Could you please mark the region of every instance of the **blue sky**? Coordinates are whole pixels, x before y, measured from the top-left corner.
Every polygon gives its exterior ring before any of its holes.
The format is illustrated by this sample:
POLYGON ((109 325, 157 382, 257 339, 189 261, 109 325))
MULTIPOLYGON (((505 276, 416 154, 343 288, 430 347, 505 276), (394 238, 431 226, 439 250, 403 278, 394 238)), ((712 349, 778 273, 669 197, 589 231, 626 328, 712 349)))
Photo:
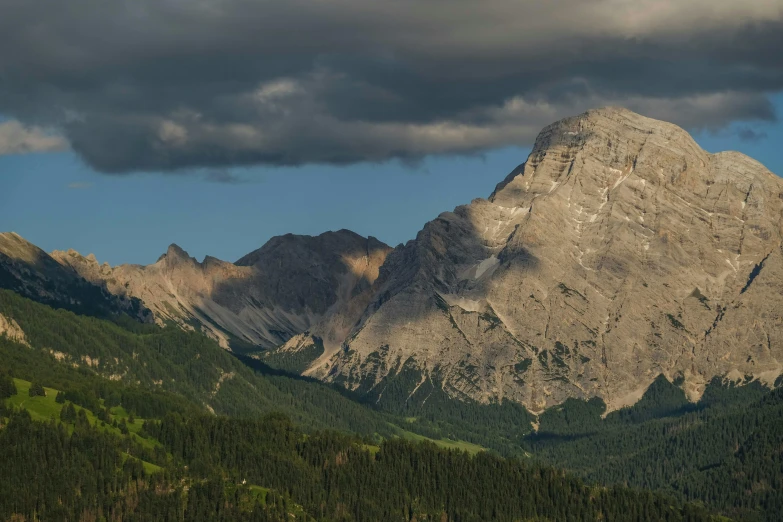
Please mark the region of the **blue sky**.
POLYGON ((260 246, 272 236, 286 233, 313 234, 345 228, 376 237, 393 245, 412 239, 426 221, 476 197, 487 197, 503 177, 526 158, 529 149, 505 148, 479 156, 430 158, 414 168, 396 161, 340 167, 256 168, 235 170, 244 183, 214 183, 193 175, 162 174, 108 175, 95 173, 69 152, 0 156, 0 223, 4 231, 14 231, 46 250, 73 248, 85 254, 94 253, 102 263, 152 263, 173 241, 201 260, 206 254, 232 261, 260 246))
MULTIPOLYGON (((110 175, 97 173, 71 152, 41 153, 0 156, 0 229, 15 231, 46 250, 73 248, 85 254, 94 253, 102 263, 152 263, 174 241, 200 260, 207 254, 231 261, 260 246, 272 236, 285 233, 312 234, 346 227, 363 235, 373 235, 392 245, 412 239, 426 221, 474 198, 488 196, 499 181, 526 158, 530 148, 508 147, 478 155, 430 157, 414 167, 394 160, 379 164, 365 163, 344 167, 307 166, 291 168, 259 167, 229 170, 244 182, 240 183, 205 182, 203 175, 165 173, 110 175)), ((778 174, 783 172, 783 126, 779 122, 753 126, 756 131, 765 135, 755 141, 739 140, 736 124, 720 131, 694 133, 698 141, 707 151, 738 150, 754 157, 778 174)), ((783 96, 776 96, 777 113, 783 114, 783 96)))

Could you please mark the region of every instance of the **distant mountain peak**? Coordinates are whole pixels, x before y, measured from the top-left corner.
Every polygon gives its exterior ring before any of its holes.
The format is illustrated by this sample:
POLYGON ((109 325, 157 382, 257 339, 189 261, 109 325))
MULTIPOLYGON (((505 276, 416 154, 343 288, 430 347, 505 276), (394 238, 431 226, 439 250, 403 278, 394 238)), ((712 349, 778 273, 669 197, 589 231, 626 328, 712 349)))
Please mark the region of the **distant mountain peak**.
MULTIPOLYGON (((288 234, 272 238, 263 246, 234 264, 207 255, 201 264, 175 243, 152 266, 120 265, 116 267, 100 266, 75 253, 59 253, 57 258, 87 279, 106 285, 109 290, 117 295, 138 297, 154 312, 156 320, 161 324, 172 321, 190 330, 195 324, 226 348, 236 340, 266 348, 274 347, 303 332, 316 322, 341 312, 343 306, 358 295, 367 295, 390 248, 374 238, 365 238, 347 229, 313 236, 288 234)), ((350 325, 357 320, 362 308, 352 309, 350 325)))
POLYGON ((197 261, 193 258, 182 248, 178 244, 172 243, 168 247, 166 252, 158 258, 157 262, 164 260, 168 262, 197 261))
POLYGON ((124 295, 112 295, 101 278, 92 276, 92 272, 109 271, 108 265, 102 268, 98 266, 94 256, 84 257, 74 250, 47 253, 15 233, 0 233, 0 287, 12 290, 28 298, 53 306, 68 309, 77 313, 102 317, 108 317, 123 313, 142 321, 152 320, 150 312, 141 305, 137 299, 129 299, 124 295), (75 266, 85 266, 83 271, 76 270, 75 266))

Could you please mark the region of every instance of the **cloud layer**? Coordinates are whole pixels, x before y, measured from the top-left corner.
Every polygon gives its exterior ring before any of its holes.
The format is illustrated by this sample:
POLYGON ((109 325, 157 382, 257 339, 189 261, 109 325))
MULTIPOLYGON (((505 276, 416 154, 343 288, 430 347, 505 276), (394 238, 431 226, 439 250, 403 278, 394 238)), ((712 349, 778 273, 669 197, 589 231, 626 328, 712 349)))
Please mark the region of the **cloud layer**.
POLYGON ((227 166, 260 163, 279 165, 416 159, 429 154, 475 152, 499 146, 530 143, 541 127, 557 119, 598 105, 617 104, 691 128, 718 128, 736 120, 771 120, 776 117, 767 95, 783 88, 783 0, 669 0, 373 0, 115 0, 107 3, 90 0, 11 0, 4 4, 0 28, 0 112, 34 126, 55 125, 89 164, 104 172, 227 166))
POLYGON ((58 151, 67 148, 67 143, 64 138, 50 131, 37 127, 26 127, 17 121, 11 120, 12 121, 0 122, 0 155, 58 151))

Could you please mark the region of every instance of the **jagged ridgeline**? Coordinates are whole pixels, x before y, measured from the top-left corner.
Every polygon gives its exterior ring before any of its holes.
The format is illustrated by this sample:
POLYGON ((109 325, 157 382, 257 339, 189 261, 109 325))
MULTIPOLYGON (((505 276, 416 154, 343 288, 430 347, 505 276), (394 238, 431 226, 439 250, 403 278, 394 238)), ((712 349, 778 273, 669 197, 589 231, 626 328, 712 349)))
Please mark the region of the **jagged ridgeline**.
POLYGON ((44 251, 14 233, 0 233, 0 288, 5 288, 42 303, 69 310, 81 314, 105 318, 112 318, 127 315, 139 321, 147 322, 152 320, 152 313, 144 306, 139 298, 111 293, 104 285, 90 283, 75 271, 59 263, 44 251))
MULTIPOLYGON (((571 398, 601 397, 611 411, 634 403, 659 374, 683 378, 682 386, 691 402, 697 400, 712 377, 753 375, 771 385, 781 370, 783 339, 779 313, 783 291, 783 261, 780 216, 783 211, 783 181, 757 162, 736 152, 707 153, 681 128, 621 109, 607 107, 554 123, 541 132, 527 161, 502 180, 488 199, 477 199, 427 223, 414 240, 392 249, 379 241, 342 230, 316 236, 280 236, 232 264, 208 256, 200 263, 174 245, 153 265, 111 267, 74 252, 36 253, 42 271, 75 273, 121 300, 139 299, 160 325, 170 322, 206 333, 228 349, 249 354, 283 368, 374 396, 393 379, 404 380, 409 395, 431 385, 455 400, 470 399, 485 404, 513 401, 536 413, 571 398)), ((18 237, 0 244, 17 245, 5 257, 19 257, 18 237)))

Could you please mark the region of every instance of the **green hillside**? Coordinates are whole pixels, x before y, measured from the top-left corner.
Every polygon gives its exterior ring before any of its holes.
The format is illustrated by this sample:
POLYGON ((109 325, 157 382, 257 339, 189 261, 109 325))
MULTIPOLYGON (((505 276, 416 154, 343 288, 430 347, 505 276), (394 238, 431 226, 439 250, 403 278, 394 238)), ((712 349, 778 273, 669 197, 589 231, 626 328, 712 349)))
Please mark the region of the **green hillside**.
POLYGON ((0 289, 0 314, 15 320, 25 333, 29 347, 0 336, 0 360, 8 373, 30 381, 39 380, 46 386, 63 390, 78 390, 96 400, 110 399, 113 404, 119 404, 119 396, 141 416, 160 415, 164 410, 187 414, 209 412, 237 417, 253 418, 271 412, 283 412, 308 431, 327 428, 376 438, 403 437, 432 440, 446 447, 457 447, 462 443, 476 451, 480 445, 459 441, 459 435, 470 436, 468 430, 454 431, 449 423, 441 430, 420 423, 412 425, 392 414, 377 411, 350 398, 346 393, 316 381, 276 371, 255 360, 230 354, 202 334, 126 321, 121 324, 54 309, 0 289))
POLYGON ((9 374, 29 380, 39 380, 50 387, 92 386, 95 394, 100 396, 112 387, 104 382, 89 383, 90 376, 101 376, 119 384, 149 391, 173 394, 183 398, 180 410, 190 407, 225 415, 252 417, 274 411, 283 411, 298 423, 311 429, 330 428, 371 435, 393 436, 397 430, 389 424, 388 418, 356 403, 330 388, 319 383, 277 375, 263 375, 249 368, 211 340, 198 333, 129 322, 121 326, 112 322, 53 309, 21 297, 10 291, 0 290, 0 314, 15 320, 24 331, 31 349, 0 336, 0 358, 9 374))
POLYGON ((597 488, 557 471, 514 459, 506 460, 483 452, 471 457, 467 452, 441 449, 432 444, 393 439, 372 447, 354 436, 332 432, 304 433, 280 413, 253 420, 209 415, 185 415, 170 411, 159 419, 130 419, 125 406, 107 408, 104 400, 92 405, 92 411, 65 400, 65 391, 46 387, 33 397, 37 384, 1 375, 0 388, 5 397, 0 403, 0 457, 7 479, 0 482, 0 519, 53 520, 289 521, 496 520, 621 520, 720 521, 702 507, 683 504, 666 497, 622 488, 597 488))

